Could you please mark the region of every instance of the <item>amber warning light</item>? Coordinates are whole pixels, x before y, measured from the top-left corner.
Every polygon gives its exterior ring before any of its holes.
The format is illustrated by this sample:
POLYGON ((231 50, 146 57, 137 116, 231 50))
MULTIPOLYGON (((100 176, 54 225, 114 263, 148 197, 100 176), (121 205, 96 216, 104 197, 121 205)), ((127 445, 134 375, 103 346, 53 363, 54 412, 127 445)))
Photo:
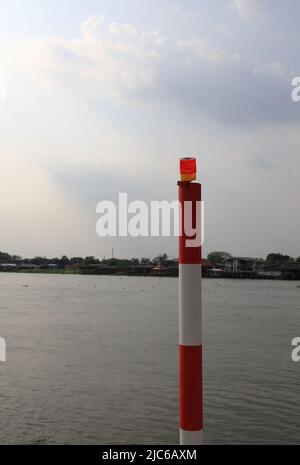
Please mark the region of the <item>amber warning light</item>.
POLYGON ((196 180, 197 175, 196 158, 189 157, 187 158, 182 158, 180 161, 180 169, 181 181, 184 182, 190 182, 196 180))

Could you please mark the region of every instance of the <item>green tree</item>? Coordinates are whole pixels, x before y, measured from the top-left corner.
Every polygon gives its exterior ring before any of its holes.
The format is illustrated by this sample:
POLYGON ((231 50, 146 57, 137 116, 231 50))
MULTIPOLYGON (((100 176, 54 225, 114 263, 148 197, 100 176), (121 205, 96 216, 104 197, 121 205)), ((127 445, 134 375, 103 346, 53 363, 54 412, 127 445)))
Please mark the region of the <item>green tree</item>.
POLYGON ((87 256, 84 260, 84 264, 87 265, 92 265, 99 264, 99 260, 97 259, 93 256, 87 256))
POLYGON ((69 262, 71 265, 78 264, 82 264, 84 261, 85 260, 81 257, 72 257, 69 262))
POLYGON ((60 265, 63 267, 67 267, 65 266, 69 265, 70 261, 68 257, 64 255, 65 256, 62 256, 60 260, 60 265))
POLYGON ((231 256, 228 252, 220 251, 215 251, 210 253, 209 253, 207 257, 211 262, 213 265, 220 264, 224 264, 225 260, 229 258, 231 258, 231 256))
POLYGON ((12 258, 9 254, 4 252, 0 252, 0 262, 3 263, 7 263, 11 262, 11 258, 12 258))
POLYGON ((266 258, 266 263, 270 265, 276 264, 280 264, 288 262, 293 260, 289 255, 285 255, 278 253, 270 253, 266 258))
POLYGON ((154 258, 153 261, 154 264, 166 265, 168 262, 168 255, 164 253, 165 254, 161 254, 154 258))

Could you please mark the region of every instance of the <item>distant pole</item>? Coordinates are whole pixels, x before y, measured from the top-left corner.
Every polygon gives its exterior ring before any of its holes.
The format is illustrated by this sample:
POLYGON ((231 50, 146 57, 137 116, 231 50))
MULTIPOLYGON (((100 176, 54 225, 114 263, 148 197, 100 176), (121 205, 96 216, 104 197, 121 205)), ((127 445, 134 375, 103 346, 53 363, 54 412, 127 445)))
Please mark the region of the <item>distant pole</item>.
MULTIPOLYGON (((180 445, 199 445, 203 443, 203 394, 202 371, 202 298, 201 283, 202 279, 201 268, 201 245, 194 247, 189 246, 186 241, 192 239, 186 229, 186 224, 189 220, 195 228, 196 211, 200 209, 201 193, 201 184, 192 182, 196 179, 196 160, 192 158, 183 158, 180 162, 180 169, 181 179, 179 183, 179 200, 181 207, 181 213, 179 247, 179 333, 180 411, 180 445)), ((200 231, 197 231, 198 237, 200 237, 200 231)))
POLYGON ((114 259, 114 248, 112 248, 112 259, 114 259))

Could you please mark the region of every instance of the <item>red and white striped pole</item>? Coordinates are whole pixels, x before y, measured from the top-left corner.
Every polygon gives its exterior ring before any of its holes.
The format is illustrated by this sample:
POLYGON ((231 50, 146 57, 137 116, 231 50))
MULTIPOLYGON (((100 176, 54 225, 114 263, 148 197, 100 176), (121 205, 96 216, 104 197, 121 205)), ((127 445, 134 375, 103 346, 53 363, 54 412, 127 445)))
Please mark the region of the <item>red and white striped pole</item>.
POLYGON ((180 365, 179 369, 180 375, 180 445, 198 445, 203 443, 203 402, 202 367, 202 300, 201 283, 202 279, 201 268, 201 241, 197 241, 196 237, 201 239, 201 221, 196 220, 202 217, 200 213, 201 205, 201 184, 192 182, 196 179, 196 160, 192 158, 185 158, 180 161, 181 182, 179 180, 179 199, 181 210, 179 245, 179 337, 180 365), (191 227, 193 227, 195 234, 191 236, 191 227))

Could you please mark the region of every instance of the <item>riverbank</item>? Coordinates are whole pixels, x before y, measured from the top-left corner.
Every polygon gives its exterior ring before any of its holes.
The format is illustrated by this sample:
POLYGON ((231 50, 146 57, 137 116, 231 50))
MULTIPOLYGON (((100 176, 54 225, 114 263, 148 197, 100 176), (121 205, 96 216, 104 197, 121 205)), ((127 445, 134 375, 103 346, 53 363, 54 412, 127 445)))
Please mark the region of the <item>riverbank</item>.
MULTIPOLYGON (((169 269, 153 270, 153 267, 140 267, 130 267, 122 269, 113 267, 107 269, 90 267, 70 268, 42 268, 37 267, 33 268, 1 268, 0 273, 17 273, 36 274, 67 275, 116 276, 128 276, 159 277, 173 277, 177 278, 179 273, 177 268, 169 269)), ((216 273, 203 269, 202 272, 202 277, 209 279, 238 279, 242 280, 246 279, 257 280, 279 280, 300 281, 300 276, 286 275, 278 273, 275 274, 258 272, 246 271, 235 272, 231 271, 220 271, 216 273)))

